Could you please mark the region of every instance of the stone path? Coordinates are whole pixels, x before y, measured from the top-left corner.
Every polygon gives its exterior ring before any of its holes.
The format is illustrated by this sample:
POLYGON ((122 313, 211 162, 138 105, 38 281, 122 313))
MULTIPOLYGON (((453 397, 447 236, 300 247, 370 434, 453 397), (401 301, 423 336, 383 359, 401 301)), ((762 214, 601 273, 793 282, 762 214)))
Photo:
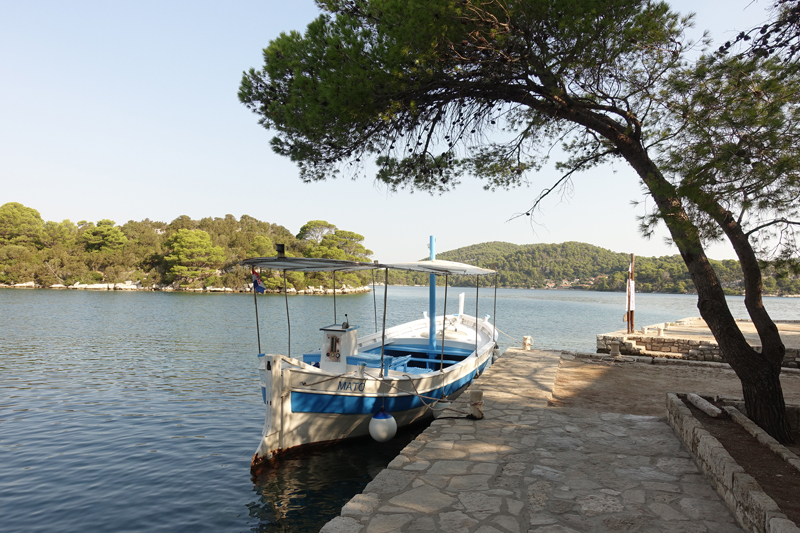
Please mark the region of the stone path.
POLYGON ((547 407, 560 358, 558 352, 510 350, 471 387, 484 392, 484 419, 440 418, 405 448, 363 491, 343 507, 341 515, 324 526, 322 533, 446 532, 451 533, 699 532, 720 533, 741 532, 728 509, 700 473, 664 419, 659 418, 547 407))

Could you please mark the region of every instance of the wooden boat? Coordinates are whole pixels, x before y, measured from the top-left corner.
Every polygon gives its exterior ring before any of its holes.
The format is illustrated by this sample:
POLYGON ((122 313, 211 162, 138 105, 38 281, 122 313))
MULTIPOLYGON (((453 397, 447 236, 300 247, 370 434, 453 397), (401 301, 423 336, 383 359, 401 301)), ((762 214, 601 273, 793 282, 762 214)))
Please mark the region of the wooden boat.
MULTIPOLYGON (((296 356, 260 353, 258 357, 262 394, 266 409, 262 438, 252 462, 253 469, 282 451, 309 444, 328 442, 370 434, 370 423, 377 413, 389 413, 399 427, 432 416, 441 402, 454 399, 491 364, 497 337, 496 329, 487 316, 480 318, 464 314, 462 293, 457 313, 436 317, 433 303, 421 319, 387 328, 385 324, 386 292, 384 292, 384 325, 380 331, 361 337, 356 327, 344 322, 321 326, 320 347, 296 356)), ((282 271, 323 272, 347 272, 370 269, 384 269, 388 283, 388 269, 397 269, 429 273, 432 279, 431 302, 435 302, 435 276, 495 274, 494 271, 459 263, 436 260, 397 264, 362 263, 324 259, 279 257, 246 259, 242 264, 252 267, 282 271)))

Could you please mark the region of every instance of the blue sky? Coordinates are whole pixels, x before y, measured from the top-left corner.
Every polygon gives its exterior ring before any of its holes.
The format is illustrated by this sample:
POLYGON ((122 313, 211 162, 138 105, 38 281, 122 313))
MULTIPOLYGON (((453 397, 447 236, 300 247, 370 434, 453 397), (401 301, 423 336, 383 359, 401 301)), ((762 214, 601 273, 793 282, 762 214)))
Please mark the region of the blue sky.
MULTIPOLYGON (((436 235, 438 252, 480 242, 503 241, 519 244, 582 241, 616 251, 646 256, 672 255, 678 251, 663 244, 664 233, 647 241, 637 233, 636 217, 645 207, 632 207, 631 201, 644 199, 634 175, 624 164, 601 168, 576 176, 572 198, 548 201, 532 226, 525 217, 507 221, 516 213, 527 210, 536 194, 558 175, 551 165, 530 178, 531 186, 493 193, 483 190, 479 182, 466 178, 457 191, 440 196, 405 192, 391 193, 369 179, 302 184, 292 163, 272 153, 268 144, 271 135, 236 99, 242 71, 262 65, 261 50, 282 31, 301 30, 319 14, 312 0, 206 2, 140 0, 135 2, 0 0, 0 204, 15 201, 38 210, 46 221, 114 219, 117 223, 148 218, 168 222, 184 214, 194 218, 248 215, 282 225, 295 234, 306 221, 321 219, 365 236, 365 243, 380 261, 413 260, 427 255, 428 235, 436 235)), ((697 11, 695 36, 708 28, 719 42, 765 19, 766 1, 716 0, 701 2, 672 2, 679 12, 697 11)), ((727 245, 714 245, 708 255, 718 259, 735 257, 727 245)))

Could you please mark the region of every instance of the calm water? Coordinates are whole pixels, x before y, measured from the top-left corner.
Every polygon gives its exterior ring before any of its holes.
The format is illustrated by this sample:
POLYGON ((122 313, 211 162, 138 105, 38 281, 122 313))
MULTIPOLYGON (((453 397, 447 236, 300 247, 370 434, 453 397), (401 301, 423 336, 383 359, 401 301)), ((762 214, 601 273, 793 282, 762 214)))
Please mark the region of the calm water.
MULTIPOLYGON (((264 413, 255 368, 257 345, 252 295, 98 292, 0 289, 0 530, 9 531, 316 531, 365 486, 413 435, 395 439, 389 446, 364 441, 284 458, 257 480, 250 479, 249 462, 260 436, 264 413)), ((533 290, 499 290, 496 327, 517 340, 501 335, 501 347, 520 344, 522 335, 533 335, 535 347, 594 351, 596 334, 623 328, 624 294, 533 290)), ((289 297, 292 325, 292 353, 320 344, 318 328, 334 322, 332 297, 289 297)), ((637 295, 637 326, 698 315, 695 296, 637 295)), ((258 297, 263 351, 286 353, 286 305, 282 296, 258 297)), ((427 288, 389 287, 388 325, 419 317, 427 305, 427 288)), ((374 306, 382 316, 382 293, 376 303, 371 294, 337 297, 337 320, 345 314, 365 334, 375 331, 374 306)), ((800 299, 769 298, 766 305, 774 319, 800 319, 800 299)), ((479 314, 493 314, 490 288, 481 293, 479 314)), ((448 290, 448 312, 456 311, 458 289, 448 290)), ((746 317, 741 297, 730 300, 737 317, 746 317)), ((466 313, 475 313, 474 290, 467 289, 466 313)))

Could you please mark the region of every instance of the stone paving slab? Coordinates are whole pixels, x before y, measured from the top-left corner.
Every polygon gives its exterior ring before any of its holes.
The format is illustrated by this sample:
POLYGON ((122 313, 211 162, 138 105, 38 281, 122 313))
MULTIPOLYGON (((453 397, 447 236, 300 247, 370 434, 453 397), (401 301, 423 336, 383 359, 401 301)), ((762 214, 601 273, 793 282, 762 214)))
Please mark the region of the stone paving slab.
POLYGON ((440 418, 413 441, 359 494, 343 507, 341 515, 322 527, 324 533, 368 533, 441 531, 448 533, 523 533, 641 532, 724 533, 741 532, 730 512, 699 471, 664 418, 546 407, 555 379, 560 352, 510 350, 471 387, 484 392, 484 420, 449 417, 440 418))

